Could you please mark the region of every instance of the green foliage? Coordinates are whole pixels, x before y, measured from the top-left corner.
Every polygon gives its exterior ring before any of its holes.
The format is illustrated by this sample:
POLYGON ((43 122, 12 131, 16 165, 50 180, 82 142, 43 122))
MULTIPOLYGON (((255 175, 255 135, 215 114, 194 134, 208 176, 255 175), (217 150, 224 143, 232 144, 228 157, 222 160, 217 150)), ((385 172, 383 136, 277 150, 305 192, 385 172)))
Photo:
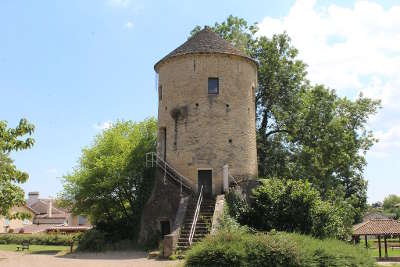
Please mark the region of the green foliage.
POLYGON ((75 241, 79 234, 70 235, 52 234, 0 234, 0 244, 20 244, 24 241, 29 241, 33 245, 59 245, 68 246, 75 241))
POLYGON ((14 214, 10 214, 9 211, 13 206, 21 206, 25 204, 24 197, 24 191, 17 185, 27 181, 28 177, 28 174, 17 169, 9 155, 12 152, 27 149, 33 146, 35 140, 29 137, 24 139, 24 136, 33 134, 34 130, 34 125, 30 124, 26 119, 21 119, 18 126, 15 128, 8 128, 6 121, 0 121, 0 215, 7 217, 11 219, 16 218, 22 219, 27 217, 26 214, 22 214, 18 213, 14 214))
POLYGON ((300 180, 286 180, 275 178, 263 180, 261 185, 254 190, 253 194, 254 200, 250 210, 249 224, 257 229, 268 231, 275 229, 280 231, 295 232, 312 235, 319 238, 333 237, 341 239, 346 239, 350 233, 352 224, 351 213, 351 206, 345 206, 339 204, 335 205, 327 201, 322 200, 319 193, 309 182, 300 180))
POLYGON ((390 214, 395 219, 399 219, 400 217, 400 196, 399 196, 392 194, 384 198, 383 205, 384 212, 387 214, 390 214))
MULTIPOLYGON (((258 61, 258 86, 256 94, 257 134, 257 149, 259 168, 259 174, 263 177, 294 177, 298 179, 307 179, 318 189, 324 199, 332 195, 331 192, 339 192, 339 197, 334 201, 345 201, 354 208, 353 216, 356 222, 360 221, 363 213, 367 209, 366 202, 366 194, 367 184, 363 177, 363 172, 366 165, 365 154, 376 141, 371 132, 365 128, 368 117, 376 113, 380 106, 380 102, 366 98, 361 95, 354 101, 337 96, 336 92, 321 85, 312 86, 307 78, 307 65, 298 58, 298 50, 292 45, 290 37, 286 33, 276 34, 269 38, 257 35, 257 24, 249 25, 244 19, 233 16, 229 16, 225 22, 215 24, 210 28, 253 58, 258 61)), ((201 29, 198 25, 192 32, 193 34, 201 29)))
POLYGON ((112 242, 108 242, 109 233, 104 232, 100 230, 94 228, 84 233, 79 237, 79 241, 77 249, 79 251, 86 251, 97 252, 115 250, 119 251, 124 250, 129 250, 137 248, 137 244, 135 241, 128 239, 122 239, 112 242))
POLYGON ((82 251, 94 251, 96 252, 105 250, 106 242, 106 234, 103 232, 95 229, 91 229, 80 236, 79 242, 77 250, 82 251))
POLYGON ((239 222, 246 225, 249 214, 249 206, 245 197, 241 192, 240 189, 232 188, 231 187, 227 193, 226 193, 225 197, 228 209, 228 212, 230 216, 239 222))
POLYGON ((140 216, 142 209, 150 194, 153 184, 154 170, 145 167, 145 156, 147 152, 155 151, 157 132, 157 121, 152 118, 139 123, 128 121, 120 121, 116 123, 95 138, 93 145, 87 148, 83 149, 79 164, 69 175, 64 176, 64 190, 59 196, 60 202, 63 206, 72 207, 73 213, 88 215, 97 229, 106 234, 107 242, 115 242, 125 239, 135 240, 140 226, 140 216))
POLYGON ((278 232, 252 234, 242 231, 219 231, 215 236, 208 236, 205 240, 193 246, 187 254, 186 259, 185 266, 240 266, 259 267, 263 266, 270 267, 278 266, 293 267, 342 266, 375 266, 374 260, 370 257, 364 249, 349 245, 341 241, 333 240, 319 240, 303 235, 278 232))

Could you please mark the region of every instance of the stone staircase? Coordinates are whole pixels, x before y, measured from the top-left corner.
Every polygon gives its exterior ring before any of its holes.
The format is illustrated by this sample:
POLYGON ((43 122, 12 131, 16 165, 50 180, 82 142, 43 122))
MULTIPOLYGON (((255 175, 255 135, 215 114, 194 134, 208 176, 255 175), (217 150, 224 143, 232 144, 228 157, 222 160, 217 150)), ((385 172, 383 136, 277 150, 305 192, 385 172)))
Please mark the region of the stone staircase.
MULTIPOLYGON (((193 238, 193 243, 199 241, 205 237, 210 232, 212 223, 212 219, 214 211, 215 205, 215 199, 209 198, 204 198, 202 202, 200 207, 200 211, 193 238)), ((189 248, 189 237, 194 215, 196 208, 196 199, 192 199, 189 204, 187 208, 184 221, 183 226, 181 230, 176 249, 183 252, 189 248)))

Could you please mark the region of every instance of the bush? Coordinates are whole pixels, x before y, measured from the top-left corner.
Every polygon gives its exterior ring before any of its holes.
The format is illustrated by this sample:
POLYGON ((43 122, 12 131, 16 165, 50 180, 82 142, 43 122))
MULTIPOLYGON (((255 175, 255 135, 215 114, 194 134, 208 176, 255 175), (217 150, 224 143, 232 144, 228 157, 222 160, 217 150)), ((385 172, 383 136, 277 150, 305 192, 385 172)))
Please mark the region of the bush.
POLYGON ((279 232, 271 232, 267 234, 260 233, 254 234, 243 231, 227 231, 221 230, 216 235, 208 237, 201 242, 193 246, 188 252, 186 258, 185 266, 239 266, 260 267, 264 266, 273 267, 277 266, 294 267, 346 266, 350 266, 371 267, 375 265, 374 261, 367 253, 364 249, 350 245, 338 240, 321 240, 299 234, 279 232))
POLYGON ((69 235, 49 234, 1 234, 0 237, 0 242, 4 243, 5 244, 19 244, 23 242, 21 241, 28 241, 31 243, 29 244, 38 245, 62 245, 66 246, 70 245, 73 241, 75 236, 78 236, 76 235, 69 235))
POLYGON ((229 215, 236 220, 241 223, 246 224, 249 213, 249 206, 245 197, 240 190, 240 188, 230 188, 228 192, 225 197, 227 203, 229 215))
POLYGON ((77 250, 82 251, 102 251, 106 250, 106 241, 105 243, 106 238, 106 234, 103 232, 96 229, 91 229, 80 236, 79 243, 77 249, 77 250))
POLYGON ((347 219, 351 214, 344 204, 334 204, 328 201, 323 201, 320 196, 319 192, 307 181, 295 180, 287 180, 274 178, 263 180, 261 185, 254 190, 253 194, 254 200, 249 213, 249 225, 259 230, 268 231, 275 229, 280 231, 295 232, 306 234, 311 234, 316 237, 321 238, 332 237, 346 240, 351 230, 352 221, 347 219))

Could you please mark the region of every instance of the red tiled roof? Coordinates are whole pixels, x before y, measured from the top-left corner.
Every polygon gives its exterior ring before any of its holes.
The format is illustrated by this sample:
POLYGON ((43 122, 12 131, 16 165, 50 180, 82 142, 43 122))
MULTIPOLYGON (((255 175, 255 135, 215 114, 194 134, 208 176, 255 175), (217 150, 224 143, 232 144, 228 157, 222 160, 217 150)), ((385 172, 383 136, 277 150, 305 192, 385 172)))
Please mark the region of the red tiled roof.
POLYGON ((62 226, 54 226, 47 229, 47 231, 58 231, 56 230, 63 231, 83 231, 88 230, 92 228, 92 226, 66 226, 60 225, 62 226))
MULTIPOLYGON (((47 231, 47 229, 54 227, 54 224, 42 224, 36 225, 38 224, 34 224, 30 225, 27 225, 23 227, 22 228, 24 233, 29 234, 38 233, 47 231)), ((21 228, 17 228, 19 229, 15 229, 16 234, 17 233, 19 232, 21 228)))
POLYGON ((353 226, 353 234, 354 236, 365 235, 400 235, 400 221, 398 221, 390 219, 373 219, 366 222, 361 223, 353 226))

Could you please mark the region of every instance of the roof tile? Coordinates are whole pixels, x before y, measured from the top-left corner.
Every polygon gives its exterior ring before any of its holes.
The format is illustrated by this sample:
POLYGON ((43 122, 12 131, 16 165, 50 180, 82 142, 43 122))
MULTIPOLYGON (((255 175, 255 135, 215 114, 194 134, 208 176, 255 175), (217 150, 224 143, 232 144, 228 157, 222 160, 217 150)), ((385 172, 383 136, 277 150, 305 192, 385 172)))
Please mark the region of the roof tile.
POLYGON ((167 55, 155 64, 154 68, 156 69, 159 64, 164 61, 170 58, 178 56, 187 54, 208 53, 218 53, 235 55, 247 58, 255 62, 255 61, 243 52, 236 48, 229 42, 224 39, 207 27, 197 33, 180 46, 167 55))
POLYGON ((353 229, 353 235, 357 236, 360 235, 399 235, 400 233, 400 221, 389 219, 373 219, 368 221, 354 226, 353 229))

